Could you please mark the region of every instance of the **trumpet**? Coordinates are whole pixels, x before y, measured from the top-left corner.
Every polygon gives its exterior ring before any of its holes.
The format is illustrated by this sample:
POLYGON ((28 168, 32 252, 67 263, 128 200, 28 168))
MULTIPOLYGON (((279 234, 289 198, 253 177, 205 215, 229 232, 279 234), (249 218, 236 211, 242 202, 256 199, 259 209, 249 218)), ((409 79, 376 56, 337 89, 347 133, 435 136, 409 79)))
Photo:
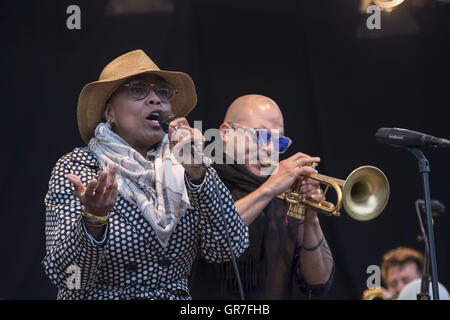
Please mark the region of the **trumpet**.
POLYGON ((374 288, 372 289, 368 289, 364 291, 362 296, 362 300, 391 300, 391 298, 386 295, 384 291, 380 288, 374 288))
MULTIPOLYGON (((377 217, 384 209, 387 204, 389 197, 390 189, 388 180, 383 172, 378 168, 371 166, 361 166, 350 173, 345 180, 343 180, 319 174, 308 176, 299 176, 294 190, 288 190, 277 196, 287 202, 289 206, 287 215, 302 220, 304 217, 305 207, 309 207, 320 213, 330 216, 339 216, 342 205, 347 214, 354 219, 360 221, 368 221, 377 217), (315 201, 303 198, 300 191, 301 181, 306 177, 318 181, 326 186, 320 201, 315 201), (324 200, 326 194, 331 186, 336 193, 337 199, 335 204, 324 200)), ((266 157, 260 160, 263 165, 278 166, 278 163, 266 157)))

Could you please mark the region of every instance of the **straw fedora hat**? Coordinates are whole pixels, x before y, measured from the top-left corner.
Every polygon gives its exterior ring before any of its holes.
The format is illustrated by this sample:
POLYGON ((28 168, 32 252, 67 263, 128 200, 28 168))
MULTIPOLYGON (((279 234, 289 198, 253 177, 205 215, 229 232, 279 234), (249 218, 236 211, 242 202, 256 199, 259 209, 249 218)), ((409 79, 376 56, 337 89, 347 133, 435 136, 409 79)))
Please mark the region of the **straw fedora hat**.
POLYGON ((94 131, 96 127, 102 120, 105 104, 113 92, 128 79, 140 74, 148 73, 157 75, 173 85, 177 91, 175 97, 171 102, 173 113, 178 116, 186 116, 195 106, 197 102, 195 87, 191 78, 186 74, 182 72, 168 71, 160 70, 158 66, 141 50, 135 50, 120 56, 108 64, 102 71, 98 81, 92 82, 85 85, 81 92, 78 100, 77 115, 79 132, 86 145, 94 135, 94 131))

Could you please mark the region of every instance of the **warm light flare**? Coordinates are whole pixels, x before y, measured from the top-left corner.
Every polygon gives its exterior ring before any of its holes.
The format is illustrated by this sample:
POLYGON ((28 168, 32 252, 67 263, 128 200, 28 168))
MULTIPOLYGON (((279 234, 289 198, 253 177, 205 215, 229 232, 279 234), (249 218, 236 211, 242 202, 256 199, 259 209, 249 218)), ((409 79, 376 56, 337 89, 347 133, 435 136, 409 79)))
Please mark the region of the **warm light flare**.
POLYGON ((406 0, 373 0, 373 1, 376 5, 382 9, 390 9, 399 5, 406 0))

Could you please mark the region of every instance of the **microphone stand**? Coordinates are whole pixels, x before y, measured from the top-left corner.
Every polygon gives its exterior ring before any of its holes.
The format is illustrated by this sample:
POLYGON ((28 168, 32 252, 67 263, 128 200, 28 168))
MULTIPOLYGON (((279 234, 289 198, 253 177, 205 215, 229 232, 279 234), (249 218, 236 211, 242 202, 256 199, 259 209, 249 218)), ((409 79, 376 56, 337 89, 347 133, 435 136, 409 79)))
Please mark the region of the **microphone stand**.
MULTIPOLYGON (((427 222, 428 252, 426 256, 425 267, 425 271, 428 271, 428 262, 431 264, 431 276, 433 295, 433 300, 439 300, 438 283, 437 269, 435 245, 432 215, 430 191, 429 177, 430 169, 429 162, 421 150, 416 148, 407 148, 418 160, 419 164, 419 171, 422 176, 424 191, 424 201, 426 210, 427 222)), ((426 290, 429 292, 428 278, 425 273, 422 277, 421 292, 417 297, 429 298, 429 294, 421 294, 426 290)))
POLYGON ((424 256, 424 262, 423 271, 421 279, 421 291, 417 295, 417 300, 430 300, 430 294, 429 290, 430 278, 429 269, 430 265, 429 260, 429 247, 427 235, 422 220, 421 215, 421 211, 419 205, 420 200, 416 200, 415 205, 419 223, 421 232, 422 232, 422 236, 418 236, 418 240, 419 242, 423 241, 425 245, 424 256))

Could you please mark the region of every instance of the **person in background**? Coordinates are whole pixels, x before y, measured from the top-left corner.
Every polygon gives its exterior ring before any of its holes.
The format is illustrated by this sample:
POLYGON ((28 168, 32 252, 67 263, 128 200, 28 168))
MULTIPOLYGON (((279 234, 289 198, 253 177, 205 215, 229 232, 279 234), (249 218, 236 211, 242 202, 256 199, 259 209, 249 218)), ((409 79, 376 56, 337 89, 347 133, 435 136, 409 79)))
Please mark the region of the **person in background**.
MULTIPOLYGON (((270 176, 264 175, 265 164, 259 160, 252 164, 250 150, 265 149, 267 154, 285 152, 291 143, 290 139, 284 136, 284 125, 283 116, 277 104, 270 98, 259 95, 246 95, 235 100, 227 110, 224 121, 220 128, 225 151, 223 164, 215 164, 214 166, 222 180, 232 193, 236 208, 244 222, 249 225, 250 237, 250 247, 237 261, 246 299, 291 299, 295 297, 294 293, 298 289, 308 297, 325 294, 331 286, 334 270, 334 262, 331 251, 323 234, 317 214, 314 210, 306 209, 303 221, 287 215, 287 204, 275 196, 289 189, 300 175, 310 175, 318 172, 311 165, 320 161, 319 157, 311 157, 300 152, 280 162, 277 170, 270 176), (246 143, 233 143, 234 147, 228 147, 236 135, 244 135, 246 143), (240 154, 245 161, 244 165, 236 162, 240 154), (277 129, 278 135, 267 135, 277 129)), ((195 262, 190 282, 193 299, 238 299, 240 295, 231 263, 212 264, 200 258, 195 262)), ((303 197, 317 201, 321 199, 323 194, 317 181, 307 178, 303 180, 301 190, 303 197)))
POLYGON ((405 286, 413 281, 421 278, 425 262, 423 254, 413 249, 405 247, 397 247, 383 255, 381 267, 381 277, 384 283, 385 287, 374 288, 365 290, 362 296, 362 300, 370 300, 397 299, 405 286))
POLYGON ((398 247, 391 250, 383 256, 381 267, 381 276, 383 281, 386 286, 387 292, 391 299, 397 298, 401 291, 408 283, 421 277, 424 266, 424 258, 423 254, 413 249, 405 247, 398 247))

